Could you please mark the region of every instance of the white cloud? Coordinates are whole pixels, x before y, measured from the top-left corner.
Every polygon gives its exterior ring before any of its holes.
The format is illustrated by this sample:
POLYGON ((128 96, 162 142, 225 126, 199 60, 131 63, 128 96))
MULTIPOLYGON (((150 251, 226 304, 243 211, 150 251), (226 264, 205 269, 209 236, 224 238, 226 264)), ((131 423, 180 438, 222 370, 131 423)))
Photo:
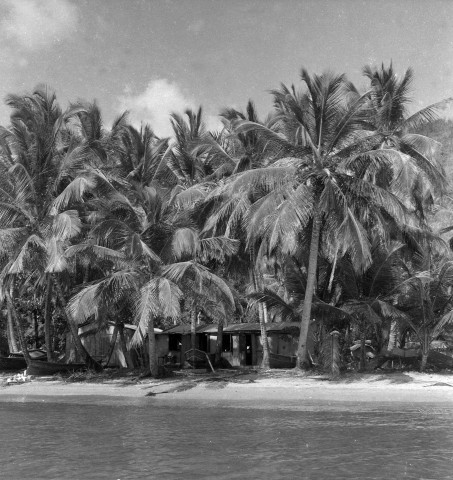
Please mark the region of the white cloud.
MULTIPOLYGON (((119 97, 119 113, 127 109, 130 113, 130 121, 138 127, 142 123, 149 123, 156 134, 162 137, 169 137, 173 135, 173 132, 170 121, 170 114, 175 113, 182 114, 188 108, 194 110, 199 108, 199 104, 192 97, 185 95, 181 88, 177 83, 161 78, 149 82, 146 88, 142 93, 134 94, 130 85, 126 85, 123 95, 119 97)), ((207 128, 213 131, 220 130, 223 126, 218 116, 208 114, 204 111, 203 116, 203 120, 207 128)))
POLYGON ((209 115, 204 117, 204 122, 208 130, 212 132, 219 131, 223 129, 223 124, 221 121, 219 116, 215 115, 209 115))
POLYGON ((186 97, 178 85, 163 78, 150 81, 145 91, 136 95, 132 94, 129 87, 126 89, 124 95, 119 98, 120 102, 120 110, 129 110, 131 119, 133 123, 149 123, 158 136, 172 136, 172 131, 170 121, 170 114, 174 112, 181 113, 188 108, 196 108, 195 102, 191 99, 186 97))
POLYGON ((78 17, 78 12, 77 7, 68 0, 0 0, 0 5, 6 14, 0 24, 0 32, 2 39, 6 39, 9 43, 27 50, 34 50, 42 48, 69 37, 77 29, 78 17))

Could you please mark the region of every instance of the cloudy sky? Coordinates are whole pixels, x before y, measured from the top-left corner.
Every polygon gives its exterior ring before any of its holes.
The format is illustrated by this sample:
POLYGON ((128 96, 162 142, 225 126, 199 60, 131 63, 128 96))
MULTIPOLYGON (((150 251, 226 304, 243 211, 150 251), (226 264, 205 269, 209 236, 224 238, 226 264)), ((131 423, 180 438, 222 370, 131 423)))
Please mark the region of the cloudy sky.
MULTIPOLYGON (((416 75, 414 94, 415 106, 420 107, 453 95, 453 0, 131 0, 0 0, 0 95, 2 100, 7 93, 24 93, 43 83, 55 89, 62 106, 75 99, 97 100, 102 109, 105 123, 109 125, 116 115, 125 109, 130 110, 132 121, 148 121, 161 136, 169 134, 168 113, 203 104, 210 126, 216 126, 216 115, 223 106, 242 108, 251 97, 264 117, 271 106, 270 90, 281 82, 298 84, 301 66, 316 74, 328 69, 347 74, 359 86, 365 85, 360 72, 364 65, 392 61, 400 73, 412 65, 416 75)), ((9 112, 4 103, 0 107, 0 124, 7 124, 9 112)))

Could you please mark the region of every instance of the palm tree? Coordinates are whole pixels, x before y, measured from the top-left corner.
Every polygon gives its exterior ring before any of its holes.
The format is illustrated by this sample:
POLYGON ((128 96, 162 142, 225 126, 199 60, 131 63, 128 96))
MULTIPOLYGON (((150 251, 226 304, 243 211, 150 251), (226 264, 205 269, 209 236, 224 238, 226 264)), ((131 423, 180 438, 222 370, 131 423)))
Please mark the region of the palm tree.
MULTIPOLYGON (((80 111, 80 107, 71 108, 63 113, 57 103, 55 95, 47 89, 37 89, 32 95, 20 97, 11 95, 7 99, 7 104, 13 108, 10 128, 1 130, 1 149, 0 164, 3 175, 0 180, 0 236, 2 240, 0 247, 0 257, 8 260, 3 264, 2 277, 12 276, 10 284, 46 279, 45 283, 50 290, 50 275, 53 279, 60 303, 64 305, 65 301, 59 280, 62 267, 60 251, 69 240, 80 233, 81 221, 76 210, 60 211, 59 207, 68 204, 71 196, 67 194, 67 187, 75 183, 81 187, 83 181, 79 174, 86 156, 84 147, 78 147, 65 130, 65 125, 80 111)), ((77 329, 69 317, 68 324, 73 334, 77 347, 91 366, 95 364, 83 347, 77 334, 77 329)), ((49 331, 49 321, 46 321, 46 336, 49 360, 52 359, 49 331)), ((9 301, 14 316, 14 303, 9 301)), ((6 286, 7 299, 10 294, 6 286)))
POLYGON ((412 85, 414 75, 411 67, 399 78, 395 71, 392 64, 387 68, 382 64, 380 68, 369 66, 364 67, 363 73, 370 82, 370 90, 367 105, 370 127, 375 132, 370 141, 370 148, 386 150, 391 149, 400 154, 394 156, 391 164, 383 165, 381 169, 373 175, 375 182, 409 198, 421 221, 425 220, 425 215, 421 204, 426 204, 426 197, 440 196, 446 185, 443 169, 436 159, 435 153, 439 146, 438 142, 424 135, 417 133, 419 129, 435 120, 440 112, 451 102, 451 98, 431 105, 409 115, 412 85))
MULTIPOLYGON (((207 154, 207 160, 214 170, 210 177, 220 180, 230 175, 265 166, 269 161, 266 142, 252 130, 242 133, 236 131, 235 126, 238 121, 245 120, 265 125, 271 121, 269 117, 264 123, 259 120, 254 103, 250 99, 246 107, 246 113, 233 109, 224 109, 221 113, 224 129, 221 135, 216 138, 211 133, 206 134, 199 139, 197 148, 207 154)), ((260 245, 246 245, 245 239, 241 232, 242 217, 245 212, 244 205, 244 198, 237 194, 222 203, 222 207, 216 210, 216 201, 211 205, 207 204, 207 211, 211 213, 203 229, 208 232, 225 231, 229 236, 233 235, 240 239, 243 244, 241 257, 238 262, 230 263, 229 271, 240 268, 245 262, 248 266, 247 274, 253 291, 259 291, 263 285, 263 276, 256 253, 260 245)), ((270 368, 270 357, 266 326, 268 319, 267 305, 259 302, 258 313, 263 351, 262 368, 266 369, 270 368)))
POLYGON ((221 306, 226 301, 234 305, 230 290, 223 281, 199 263, 211 259, 222 261, 226 255, 234 253, 236 244, 233 240, 220 238, 199 238, 195 223, 187 212, 177 208, 171 196, 158 186, 157 171, 160 167, 152 167, 157 163, 145 160, 151 175, 129 175, 128 188, 124 188, 125 194, 116 189, 104 190, 99 198, 94 198, 87 203, 93 210, 93 224, 86 241, 67 249, 66 257, 90 256, 97 262, 106 262, 102 276, 84 287, 71 301, 69 310, 79 322, 92 317, 98 318, 102 312, 119 310, 120 305, 129 305, 129 310, 133 312, 138 328, 132 343, 136 344, 143 341, 148 331, 151 375, 157 375, 157 360, 155 354, 154 319, 161 317, 179 318, 182 292, 187 296, 194 298, 205 311, 210 309, 213 317, 213 299, 218 300, 217 313, 221 313, 221 306))
POLYGON ((453 262, 442 255, 436 255, 428 250, 423 257, 418 258, 416 262, 402 262, 402 276, 403 280, 398 286, 397 290, 399 294, 397 298, 398 307, 407 314, 405 321, 411 328, 420 342, 422 353, 422 359, 420 369, 423 373, 426 367, 432 341, 441 335, 448 325, 453 324, 453 299, 451 294, 453 286, 453 262))
POLYGON ((293 255, 298 248, 302 233, 309 229, 309 253, 305 294, 302 313, 297 364, 299 368, 306 362, 307 355, 306 342, 317 275, 317 266, 321 243, 335 246, 335 255, 342 256, 348 253, 356 270, 365 269, 371 262, 370 241, 365 230, 366 222, 379 224, 383 212, 391 218, 404 218, 404 207, 393 194, 369 181, 366 175, 388 161, 390 155, 388 151, 368 152, 365 140, 369 135, 363 113, 367 94, 360 96, 343 75, 324 74, 311 76, 303 69, 301 77, 306 86, 305 92, 298 92, 283 85, 280 90, 273 92, 276 111, 273 129, 248 121, 239 121, 235 129, 240 132, 255 131, 273 148, 275 161, 266 167, 236 175, 212 195, 220 199, 247 198, 250 205, 242 204, 248 215, 247 226, 249 244, 260 241, 260 251, 271 253, 279 246, 284 254, 293 255), (355 145, 360 140, 361 149, 355 145), (366 172, 363 167, 366 158, 366 172))

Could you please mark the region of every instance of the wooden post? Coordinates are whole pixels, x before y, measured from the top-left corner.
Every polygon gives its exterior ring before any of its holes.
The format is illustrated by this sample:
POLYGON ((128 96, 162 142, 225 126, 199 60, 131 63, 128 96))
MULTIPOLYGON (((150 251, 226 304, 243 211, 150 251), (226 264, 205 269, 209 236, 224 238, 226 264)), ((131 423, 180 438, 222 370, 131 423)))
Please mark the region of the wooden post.
POLYGON ((336 330, 335 330, 330 333, 331 337, 331 378, 337 378, 340 373, 340 358, 339 337, 340 333, 336 330))

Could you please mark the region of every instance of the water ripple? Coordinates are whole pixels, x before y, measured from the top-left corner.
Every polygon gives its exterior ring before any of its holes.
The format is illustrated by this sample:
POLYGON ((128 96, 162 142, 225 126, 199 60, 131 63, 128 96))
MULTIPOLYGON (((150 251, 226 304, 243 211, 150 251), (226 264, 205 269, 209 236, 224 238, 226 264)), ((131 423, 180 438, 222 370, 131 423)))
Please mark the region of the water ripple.
POLYGON ((314 479, 382 479, 392 478, 443 479, 451 478, 453 451, 452 409, 448 407, 386 405, 369 407, 344 404, 290 406, 286 408, 235 408, 181 403, 167 406, 146 400, 85 399, 78 403, 73 399, 67 401, 23 402, 0 402, 2 478, 17 479, 180 479, 231 479, 242 478, 281 479, 295 478, 314 479))

